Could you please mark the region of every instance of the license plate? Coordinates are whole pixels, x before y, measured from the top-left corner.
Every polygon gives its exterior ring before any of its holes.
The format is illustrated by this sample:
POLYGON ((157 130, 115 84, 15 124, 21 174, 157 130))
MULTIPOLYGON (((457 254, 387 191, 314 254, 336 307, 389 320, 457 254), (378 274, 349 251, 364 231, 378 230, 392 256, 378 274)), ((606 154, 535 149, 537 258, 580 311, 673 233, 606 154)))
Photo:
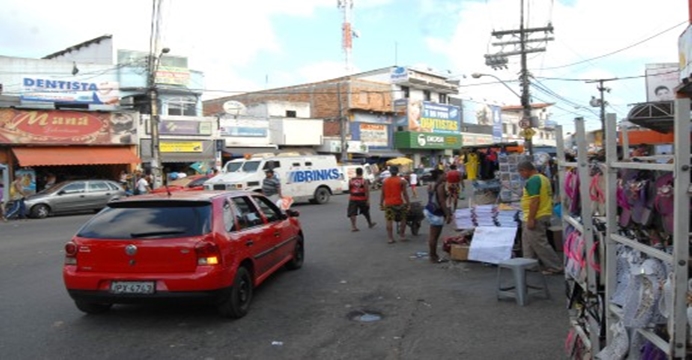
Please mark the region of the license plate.
POLYGON ((153 294, 155 291, 155 283, 152 281, 143 281, 139 282, 131 281, 112 281, 110 288, 111 293, 118 294, 153 294))

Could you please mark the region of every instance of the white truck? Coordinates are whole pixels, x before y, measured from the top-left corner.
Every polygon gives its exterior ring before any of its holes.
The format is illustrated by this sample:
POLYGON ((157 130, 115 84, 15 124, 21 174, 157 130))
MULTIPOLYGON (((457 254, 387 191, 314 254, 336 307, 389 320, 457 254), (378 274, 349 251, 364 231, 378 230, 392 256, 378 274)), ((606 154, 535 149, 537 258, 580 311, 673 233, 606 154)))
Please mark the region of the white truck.
POLYGON ((281 181, 282 195, 292 197, 295 202, 306 201, 319 204, 327 203, 331 195, 343 192, 343 187, 341 171, 333 155, 301 155, 289 153, 285 154, 268 154, 258 154, 246 159, 237 159, 227 162, 223 168, 222 173, 206 181, 204 185, 206 190, 234 190, 261 191, 262 182, 266 175, 265 170, 273 169, 276 177, 281 181))

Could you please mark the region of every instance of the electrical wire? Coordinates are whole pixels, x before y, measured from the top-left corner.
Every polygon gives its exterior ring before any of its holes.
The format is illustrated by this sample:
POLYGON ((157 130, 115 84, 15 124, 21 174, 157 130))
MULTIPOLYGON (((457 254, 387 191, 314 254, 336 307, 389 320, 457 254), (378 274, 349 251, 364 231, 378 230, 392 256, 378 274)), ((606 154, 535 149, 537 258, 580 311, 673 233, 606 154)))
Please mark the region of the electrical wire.
POLYGON ((688 24, 688 19, 673 26, 655 34, 644 39, 617 50, 588 59, 583 60, 568 64, 563 65, 544 68, 539 70, 551 70, 564 68, 573 66, 581 64, 613 55, 630 49, 637 46, 677 28, 684 24, 688 24))

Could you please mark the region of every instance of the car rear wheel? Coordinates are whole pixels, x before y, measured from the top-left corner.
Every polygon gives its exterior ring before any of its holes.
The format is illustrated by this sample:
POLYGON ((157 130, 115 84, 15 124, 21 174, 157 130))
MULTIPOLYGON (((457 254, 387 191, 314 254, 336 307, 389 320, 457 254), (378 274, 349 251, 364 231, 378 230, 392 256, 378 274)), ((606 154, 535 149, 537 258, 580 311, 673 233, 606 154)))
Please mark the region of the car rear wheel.
POLYGON ((81 311, 88 314, 100 314, 108 311, 112 306, 112 304, 105 303, 97 303, 81 301, 77 300, 75 303, 77 308, 81 311))
POLYGON ((50 209, 47 205, 43 204, 39 204, 34 206, 31 208, 31 216, 35 218, 45 218, 49 216, 50 214, 50 209))
POLYGON ((296 270, 301 268, 303 264, 304 260, 304 248, 303 239, 301 236, 296 243, 294 250, 293 257, 287 264, 286 262, 286 268, 290 270, 296 270))
POLYGON ((318 204, 324 204, 328 202, 330 198, 330 194, 329 190, 323 187, 319 187, 315 192, 314 198, 314 202, 318 204))
POLYGON ((253 293, 253 286, 251 274, 246 268, 241 266, 236 273, 235 279, 229 294, 218 306, 218 310, 222 316, 236 319, 245 316, 248 312, 253 293))

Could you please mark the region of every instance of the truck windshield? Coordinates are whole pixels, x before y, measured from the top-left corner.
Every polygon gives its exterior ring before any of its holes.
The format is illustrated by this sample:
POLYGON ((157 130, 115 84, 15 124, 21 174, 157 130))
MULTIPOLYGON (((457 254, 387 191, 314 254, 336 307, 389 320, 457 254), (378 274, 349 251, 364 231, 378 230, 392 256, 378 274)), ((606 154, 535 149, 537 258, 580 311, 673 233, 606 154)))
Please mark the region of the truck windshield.
POLYGON ((242 167, 242 171, 245 172, 251 173, 253 172, 257 172, 258 169, 260 164, 260 161, 245 161, 242 167))
POLYGON ((238 162, 231 162, 227 163, 226 168, 226 172, 235 172, 239 170, 242 166, 245 163, 241 161, 238 162))

